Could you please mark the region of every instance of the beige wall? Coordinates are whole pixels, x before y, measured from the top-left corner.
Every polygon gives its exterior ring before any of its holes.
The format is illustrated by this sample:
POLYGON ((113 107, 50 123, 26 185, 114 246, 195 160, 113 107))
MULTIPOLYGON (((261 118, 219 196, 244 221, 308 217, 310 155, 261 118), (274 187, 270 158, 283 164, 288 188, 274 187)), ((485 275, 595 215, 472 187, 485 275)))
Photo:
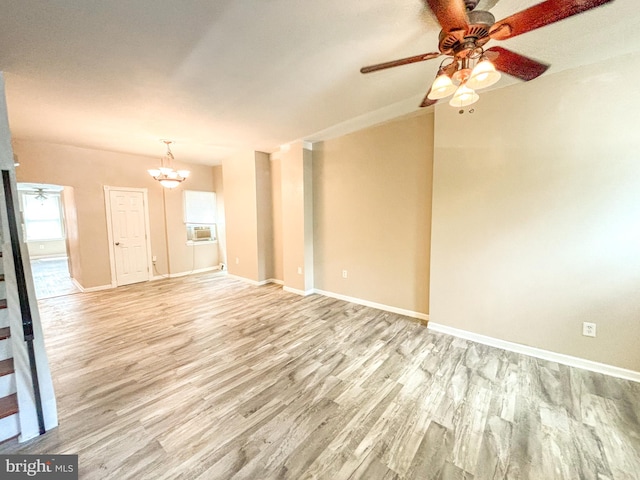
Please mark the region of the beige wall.
POLYGON ((423 113, 394 121, 335 139, 314 144, 313 162, 315 288, 424 314, 429 312, 429 267, 433 133, 433 113, 423 113), (348 270, 348 279, 342 279, 341 270, 348 270))
POLYGON ((291 144, 288 151, 281 152, 281 186, 282 204, 283 278, 285 286, 302 292, 310 292, 314 287, 313 227, 312 164, 311 150, 305 149, 302 141, 291 144))
POLYGON ((219 262, 222 264, 227 265, 226 243, 226 229, 225 210, 224 195, 223 180, 222 165, 213 166, 214 178, 214 190, 216 193, 216 202, 217 212, 216 212, 218 244, 218 252, 219 262))
POLYGON ((447 105, 437 107, 435 156, 431 286, 431 321, 489 336, 630 369, 640 371, 640 160, 640 137, 637 132, 640 89, 626 88, 640 73, 640 56, 636 55, 549 76, 482 95, 473 115, 461 115, 447 105), (588 338, 581 335, 583 320, 597 323, 597 338, 588 338))
POLYGON ((313 254, 313 217, 312 162, 311 151, 305 148, 304 142, 295 142, 280 153, 280 190, 282 209, 282 274, 285 287, 294 289, 300 292, 310 292, 314 289, 313 267, 314 263, 313 254))
MULTIPOLYGON (((157 166, 160 157, 146 157, 40 142, 14 139, 14 149, 20 159, 21 164, 16 171, 18 182, 50 183, 73 187, 78 226, 77 249, 74 264, 83 278, 75 278, 85 288, 98 287, 112 284, 111 280, 105 206, 103 185, 148 189, 151 240, 152 255, 158 256, 157 269, 160 274, 168 274, 163 201, 163 188, 149 176, 146 170, 157 166)), ((194 263, 192 247, 187 247, 182 210, 182 188, 212 191, 214 184, 214 170, 209 166, 187 164, 177 161, 174 166, 190 169, 192 173, 188 180, 176 189, 166 193, 168 245, 172 274, 187 272, 193 269, 209 267, 218 264, 217 254, 212 253, 205 259, 197 251, 194 263)))
POLYGON ((258 236, 255 151, 243 151, 223 161, 223 179, 225 199, 224 201, 228 266, 229 273, 258 282, 259 275, 257 234, 258 236))
MULTIPOLYGON (((187 243, 187 233, 184 221, 184 189, 200 191, 213 191, 214 185, 213 171, 210 167, 206 167, 207 175, 193 174, 194 166, 188 165, 192 172, 188 179, 176 189, 163 189, 162 193, 165 195, 169 253, 170 257, 170 274, 174 275, 211 268, 219 264, 218 243, 187 243)), ((160 270, 161 274, 167 273, 160 270)))
POLYGON ((281 160, 279 156, 271 155, 272 198, 273 232, 273 279, 280 281, 284 281, 283 264, 283 244, 282 221, 282 212, 283 208, 282 195, 282 183, 281 160))
POLYGON ((258 257, 258 280, 262 281, 272 279, 274 274, 274 261, 273 254, 274 248, 273 225, 272 183, 269 154, 262 152, 255 152, 256 178, 256 201, 258 257))
POLYGON ((62 193, 61 197, 64 213, 66 251, 68 255, 68 261, 70 276, 76 280, 81 285, 85 284, 82 272, 82 263, 80 259, 79 234, 75 196, 75 191, 73 187, 65 186, 62 193))
POLYGON ((5 85, 3 73, 0 71, 0 168, 5 169, 13 169, 14 162, 13 151, 11 144, 11 135, 8 122, 6 101, 5 94, 5 85))

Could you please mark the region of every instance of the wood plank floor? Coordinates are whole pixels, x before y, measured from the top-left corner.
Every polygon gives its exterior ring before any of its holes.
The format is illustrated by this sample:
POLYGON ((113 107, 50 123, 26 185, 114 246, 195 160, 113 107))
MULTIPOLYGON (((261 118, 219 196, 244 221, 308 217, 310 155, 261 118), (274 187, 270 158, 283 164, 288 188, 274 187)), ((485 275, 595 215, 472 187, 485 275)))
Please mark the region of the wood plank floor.
POLYGON ((640 384, 621 380, 515 354, 429 331, 425 326, 401 316, 316 295, 302 297, 284 292, 275 285, 257 287, 223 276, 199 275, 118 288, 108 291, 45 299, 40 304, 60 414, 60 427, 24 445, 13 441, 0 445, 0 453, 78 453, 81 479, 369 479, 640 479, 640 384))

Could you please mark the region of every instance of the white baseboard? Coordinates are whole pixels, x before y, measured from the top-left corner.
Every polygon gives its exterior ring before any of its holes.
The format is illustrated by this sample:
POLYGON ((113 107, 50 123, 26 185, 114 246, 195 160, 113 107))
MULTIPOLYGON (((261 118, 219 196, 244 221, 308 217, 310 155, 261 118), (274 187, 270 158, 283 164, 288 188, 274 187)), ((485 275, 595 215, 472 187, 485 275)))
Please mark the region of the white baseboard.
POLYGON ((244 277, 229 273, 227 273, 227 276, 234 279, 243 281, 243 282, 256 286, 260 286, 264 285, 269 282, 265 281, 258 281, 250 279, 244 277))
POLYGON ((75 278, 71 278, 72 281, 77 288, 83 293, 88 293, 92 292, 105 290, 115 288, 113 285, 105 285, 93 287, 88 287, 86 288, 81 285, 75 278))
POLYGON ((271 278, 266 280, 258 281, 244 277, 233 274, 227 273, 228 277, 243 281, 252 285, 257 286, 261 286, 273 283, 283 285, 284 282, 278 279, 271 278))
POLYGON ((298 295, 305 296, 312 295, 310 294, 316 293, 314 289, 313 289, 306 291, 301 290, 286 286, 283 286, 283 291, 296 294, 298 295))
POLYGON ((414 318, 424 321, 429 321, 429 315, 422 313, 382 304, 344 295, 317 289, 314 289, 313 292, 329 297, 369 307, 414 318))
MULTIPOLYGON (((169 278, 176 278, 190 275, 195 274, 208 272, 217 271, 219 270, 219 266, 216 266, 212 267, 208 267, 189 271, 169 274, 169 278)), ((167 278, 165 277, 167 276, 163 277, 161 278, 167 278)))
POLYGON ((84 289, 84 292, 93 292, 111 289, 114 288, 112 285, 101 285, 103 286, 89 287, 84 289))
POLYGON ((428 328, 431 330, 509 351, 566 365, 612 376, 636 382, 640 382, 640 372, 635 371, 572 356, 549 351, 529 346, 478 334, 464 330, 432 322, 428 322, 428 328))

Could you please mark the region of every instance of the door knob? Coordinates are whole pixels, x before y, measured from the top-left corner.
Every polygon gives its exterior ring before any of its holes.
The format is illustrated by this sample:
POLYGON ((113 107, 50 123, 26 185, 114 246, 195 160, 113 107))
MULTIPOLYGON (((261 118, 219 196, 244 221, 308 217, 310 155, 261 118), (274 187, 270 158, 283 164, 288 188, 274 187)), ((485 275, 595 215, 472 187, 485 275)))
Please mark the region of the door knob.
POLYGON ((120 242, 115 242, 115 245, 118 246, 120 245, 120 242))

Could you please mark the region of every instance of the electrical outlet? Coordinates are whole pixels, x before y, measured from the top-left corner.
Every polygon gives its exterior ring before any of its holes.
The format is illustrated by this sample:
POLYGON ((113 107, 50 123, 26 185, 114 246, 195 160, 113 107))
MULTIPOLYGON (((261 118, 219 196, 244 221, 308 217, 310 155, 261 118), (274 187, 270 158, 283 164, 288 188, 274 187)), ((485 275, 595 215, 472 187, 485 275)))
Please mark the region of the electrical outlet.
POLYGON ((348 277, 348 271, 346 270, 342 270, 342 277, 343 279, 347 279, 348 277))
POLYGON ((596 337, 596 324, 594 323, 587 322, 583 322, 583 332, 582 332, 584 336, 595 337, 596 337))
POLYGON ((157 260, 157 256, 153 255, 155 256, 152 256, 152 261, 154 264, 157 260))
POLYGON ((235 264, 239 264, 240 262, 240 261, 239 257, 236 257, 235 260, 235 264))
POLYGON ((302 273, 302 267, 299 266, 297 269, 297 272, 300 276, 302 273))

